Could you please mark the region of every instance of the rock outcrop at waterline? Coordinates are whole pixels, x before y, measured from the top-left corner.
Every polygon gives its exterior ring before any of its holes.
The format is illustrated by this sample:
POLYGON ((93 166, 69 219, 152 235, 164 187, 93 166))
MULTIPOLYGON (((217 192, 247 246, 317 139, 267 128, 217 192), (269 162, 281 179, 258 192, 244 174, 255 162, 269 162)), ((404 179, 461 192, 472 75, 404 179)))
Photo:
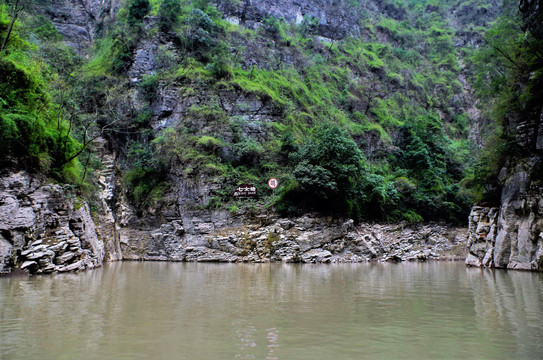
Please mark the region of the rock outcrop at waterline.
MULTIPOLYGON (((524 69, 518 69, 516 88, 530 88, 529 94, 517 95, 516 110, 506 114, 502 125, 504 137, 510 139, 509 150, 505 155, 504 165, 501 169, 498 178, 501 188, 501 197, 496 208, 474 207, 470 216, 467 265, 476 266, 543 271, 543 105, 541 101, 543 92, 543 82, 541 78, 533 75, 540 70, 543 62, 539 61, 524 69)), ((524 20, 525 35, 543 42, 543 27, 541 21, 543 14, 540 0, 520 0, 519 5, 520 13, 524 20)))
POLYGON ((543 195, 540 188, 532 184, 532 176, 529 171, 521 169, 522 165, 518 165, 507 180, 502 193, 502 202, 500 207, 474 207, 470 215, 468 241, 469 253, 465 263, 472 266, 543 271, 543 195))
POLYGON ((113 243, 118 239, 103 228, 109 228, 101 216, 95 214, 96 224, 86 202, 70 195, 69 190, 57 184, 48 183, 43 179, 23 171, 4 173, 0 178, 0 273, 8 273, 17 267, 35 275, 97 268, 106 260, 190 261, 241 262, 268 262, 272 261, 310 263, 385 261, 420 261, 435 259, 464 259, 465 230, 438 225, 397 225, 363 224, 355 225, 353 221, 307 214, 301 217, 290 219, 264 214, 259 215, 235 214, 225 211, 201 211, 197 213, 184 213, 177 219, 147 230, 136 229, 126 225, 122 217, 131 215, 119 213, 119 224, 113 224, 118 230, 120 250, 113 243))
POLYGON ((4 174, 0 178, 0 273, 9 273, 13 267, 19 267, 33 273, 48 273, 80 270, 101 266, 104 256, 104 243, 97 238, 95 224, 91 217, 87 203, 76 197, 70 197, 67 190, 58 184, 46 183, 43 178, 21 171, 4 174))
POLYGON ((226 212, 214 212, 207 217, 202 214, 168 223, 153 231, 134 233, 120 239, 124 259, 136 260, 184 261, 247 262, 266 262, 275 261, 286 262, 319 263, 379 261, 409 261, 439 259, 464 259, 465 241, 465 233, 464 229, 435 225, 415 225, 409 226, 397 225, 365 224, 355 225, 353 220, 345 220, 316 216, 309 214, 291 219, 268 215, 261 215, 250 217, 233 216, 226 212))

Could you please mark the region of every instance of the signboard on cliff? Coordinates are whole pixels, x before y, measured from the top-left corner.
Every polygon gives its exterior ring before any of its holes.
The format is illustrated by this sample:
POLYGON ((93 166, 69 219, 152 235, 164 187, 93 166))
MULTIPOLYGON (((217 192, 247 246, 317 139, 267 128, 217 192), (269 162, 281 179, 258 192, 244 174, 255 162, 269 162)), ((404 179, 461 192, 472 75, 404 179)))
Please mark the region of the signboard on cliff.
POLYGON ((256 198, 257 196, 257 191, 256 187, 252 184, 243 183, 236 188, 233 194, 233 197, 238 198, 256 198))

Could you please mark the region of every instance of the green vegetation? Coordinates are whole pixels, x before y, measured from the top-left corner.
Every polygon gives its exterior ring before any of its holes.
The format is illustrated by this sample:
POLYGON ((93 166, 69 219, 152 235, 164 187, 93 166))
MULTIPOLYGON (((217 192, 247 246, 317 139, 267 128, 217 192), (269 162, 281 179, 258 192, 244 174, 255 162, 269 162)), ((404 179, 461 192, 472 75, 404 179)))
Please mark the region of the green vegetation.
POLYGON ((16 7, 0 3, 0 39, 3 39, 3 50, 0 54, 0 144, 1 160, 4 164, 15 163, 30 169, 43 171, 60 180, 71 182, 81 181, 81 166, 77 158, 82 151, 83 144, 75 139, 74 128, 78 119, 67 115, 72 105, 63 95, 63 85, 52 66, 43 60, 41 50, 49 54, 52 48, 57 48, 59 60, 69 66, 72 62, 71 51, 58 44, 59 36, 51 22, 43 17, 33 19, 35 43, 31 43, 21 35, 29 29, 22 23, 16 7))
POLYGON ((518 12, 517 2, 506 1, 504 14, 498 18, 488 32, 485 44, 471 57, 475 70, 475 87, 478 97, 482 99, 485 105, 482 109, 488 117, 495 120, 488 124, 490 136, 478 162, 474 166, 466 180, 477 192, 477 200, 481 202, 495 203, 499 202, 500 188, 498 173, 507 161, 517 161, 535 150, 525 146, 521 148, 513 136, 517 131, 513 126, 520 119, 537 123, 543 97, 543 57, 541 51, 543 47, 543 39, 540 21, 532 19, 541 19, 541 11, 530 13, 532 21, 524 22, 518 12))
POLYGON ((151 8, 149 0, 131 0, 128 6, 127 19, 128 23, 132 25, 136 25, 140 23, 143 18, 148 14, 151 8))
MULTIPOLYGON (((103 26, 87 61, 79 57, 61 41, 61 37, 46 17, 27 14, 15 30, 0 60, 0 135, 4 159, 16 159, 20 166, 40 168, 64 181, 82 183, 92 162, 91 145, 94 134, 106 133, 119 156, 127 196, 142 212, 159 206, 174 176, 214 184, 210 201, 203 205, 237 211, 269 207, 288 214, 312 210, 355 218, 416 222, 432 220, 465 221, 469 205, 481 195, 481 181, 494 171, 476 162, 480 155, 467 139, 471 124, 462 99, 465 89, 458 76, 477 73, 479 97, 491 99, 482 89, 499 88, 503 82, 498 76, 487 76, 477 65, 489 60, 494 54, 475 50, 472 45, 455 46, 456 33, 446 16, 461 3, 427 0, 383 1, 403 16, 394 17, 381 13, 371 13, 356 1, 346 5, 360 20, 366 35, 328 42, 318 40, 320 20, 307 14, 299 25, 269 15, 256 30, 227 23, 215 5, 208 1, 168 0, 125 0, 115 22, 103 26), (156 67, 131 79, 135 51, 142 42, 157 44, 156 67), (257 184, 259 199, 236 203, 231 198, 232 189, 242 181, 257 184), (274 194, 264 185, 270 176, 280 179, 281 186, 274 194), (175 98, 183 106, 162 106, 166 97, 175 98), (46 55, 51 61, 40 60, 46 55)), ((2 4, 0 15, 0 38, 4 38, 11 21, 7 6, 2 4)), ((488 36, 500 42, 508 32, 501 28, 488 36)), ((475 24, 465 25, 479 37, 486 30, 475 24)), ((473 0, 469 5, 478 8, 484 4, 473 0)))
POLYGON ((357 192, 366 175, 366 162, 362 153, 355 143, 346 132, 333 124, 316 128, 310 138, 298 152, 291 154, 294 158, 296 164, 293 173, 297 185, 284 196, 283 202, 289 203, 281 206, 293 207, 295 204, 318 209, 322 211, 326 209, 334 209, 349 216, 360 216, 360 210, 356 200, 359 194, 357 192))

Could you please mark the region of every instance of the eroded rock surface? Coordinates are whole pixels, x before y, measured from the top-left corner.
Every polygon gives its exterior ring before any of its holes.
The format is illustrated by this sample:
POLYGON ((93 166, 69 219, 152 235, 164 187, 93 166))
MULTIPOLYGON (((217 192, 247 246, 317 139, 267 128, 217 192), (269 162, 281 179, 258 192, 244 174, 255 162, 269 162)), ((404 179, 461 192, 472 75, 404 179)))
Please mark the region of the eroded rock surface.
MULTIPOLYGON (((0 271, 7 274, 15 267, 35 274, 84 270, 100 266, 105 259, 180 261, 247 262, 268 262, 272 261, 312 263, 383 261, 409 261, 439 259, 463 259, 462 250, 465 246, 465 230, 437 225, 415 225, 411 226, 372 224, 355 225, 353 221, 316 216, 311 214, 291 219, 283 218, 270 214, 251 215, 247 214, 237 215, 217 210, 188 211, 155 226, 134 222, 134 214, 127 207, 119 206, 116 211, 117 222, 102 214, 91 215, 88 205, 81 199, 71 196, 68 190, 57 184, 48 183, 43 179, 23 171, 5 173, 0 178, 0 271), (120 245, 115 245, 116 236, 108 236, 102 239, 97 235, 108 234, 109 225, 115 227, 115 234, 119 235, 120 245)), ((103 193, 112 190, 106 186, 103 193)))
POLYGON ((97 238, 94 222, 91 217, 88 205, 78 198, 69 196, 69 191, 58 184, 47 183, 43 179, 23 171, 4 174, 0 178, 0 273, 8 273, 16 266, 33 273, 47 273, 80 270, 100 266, 104 257, 104 243, 97 238))
POLYGON ((473 266, 543 271, 543 198, 542 189, 532 183, 530 172, 522 169, 522 165, 518 165, 507 178, 502 194, 501 206, 493 208, 485 207, 474 207, 470 215, 469 232, 468 238, 469 254, 466 260, 466 264, 473 266))
POLYGON ((155 230, 126 231, 120 240, 124 259, 139 260, 200 261, 233 262, 268 262, 272 261, 314 263, 382 261, 408 261, 438 259, 464 259, 465 231, 460 228, 453 228, 437 225, 415 225, 411 226, 370 224, 355 225, 352 220, 345 220, 309 215, 292 219, 261 215, 248 220, 230 216, 225 212, 214 212, 209 214, 207 222, 205 216, 189 217, 166 224, 155 230))

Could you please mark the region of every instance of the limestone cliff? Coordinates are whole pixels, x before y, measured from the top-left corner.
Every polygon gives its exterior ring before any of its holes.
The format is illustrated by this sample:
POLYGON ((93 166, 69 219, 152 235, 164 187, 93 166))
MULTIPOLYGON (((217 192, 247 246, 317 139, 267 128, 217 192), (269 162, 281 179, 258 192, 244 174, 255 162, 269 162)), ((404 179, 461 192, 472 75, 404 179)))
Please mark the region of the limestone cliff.
POLYGON ((24 172, 4 172, 0 177, 0 273, 8 273, 16 266, 34 273, 46 273, 70 271, 93 268, 101 265, 104 258, 104 242, 98 239, 94 222, 91 217, 88 205, 82 200, 70 195, 69 189, 57 184, 49 183, 41 177, 24 172))
MULTIPOLYGON (((135 116, 147 110, 150 115, 145 131, 153 138, 163 134, 163 130, 182 126, 201 138, 222 131, 226 140, 233 138, 233 131, 197 112, 212 103, 228 117, 244 119, 240 131, 245 138, 258 142, 270 139, 273 129, 286 115, 281 108, 267 97, 227 86, 209 91, 206 83, 158 80, 153 98, 148 98, 141 86, 143 79, 164 69, 181 51, 179 40, 170 33, 159 29, 157 17, 147 16, 142 19, 144 34, 133 47, 125 77, 116 79, 114 102, 107 105, 116 110, 120 119, 113 131, 107 131, 92 145, 101 160, 101 168, 97 174, 99 189, 92 213, 88 204, 70 195, 70 190, 30 174, 14 170, 1 175, 0 271, 8 272, 14 265, 36 273, 43 273, 91 268, 109 260, 228 261, 286 261, 313 262, 438 259, 448 252, 459 255, 462 230, 435 225, 409 227, 365 224, 354 226, 352 221, 309 215, 286 219, 265 212, 231 211, 208 208, 212 195, 224 186, 224 179, 217 179, 213 170, 197 173, 174 157, 165 178, 170 185, 161 199, 144 209, 132 201, 121 175, 127 167, 129 147, 135 140, 133 128, 135 116)), ((330 57, 334 48, 326 45, 353 36, 380 41, 397 42, 391 29, 371 29, 360 17, 384 15, 396 21, 406 21, 405 9, 388 1, 375 0, 361 2, 321 0, 274 1, 218 1, 217 6, 228 22, 253 29, 261 27, 269 15, 297 24, 307 19, 316 19, 313 39, 315 56, 330 57)), ((38 4, 35 10, 50 18, 64 39, 84 57, 89 57, 89 47, 104 28, 116 19, 121 0, 47 0, 38 4)), ((233 38, 233 45, 242 50, 228 49, 240 57, 241 68, 276 67, 283 64, 303 69, 304 64, 292 46, 280 46, 281 41, 260 37, 255 39, 233 38)), ((382 97, 385 91, 399 92, 411 85, 402 83, 396 78, 388 79, 382 69, 377 66, 364 73, 351 70, 366 92, 382 97)), ((480 26, 497 14, 497 1, 490 1, 490 6, 482 8, 460 2, 448 16, 451 25, 460 28, 467 22, 480 26)), ((368 156, 382 156, 394 150, 392 142, 381 141, 377 132, 370 132, 356 140, 368 156)), ((481 35, 465 27, 454 36, 455 46, 480 44, 481 35)), ((457 108, 474 108, 468 84, 453 97, 457 108)), ((354 110, 368 113, 369 103, 361 93, 354 110)), ((233 160, 234 156, 225 146, 216 150, 225 161, 233 160)), ((423 12, 430 14, 438 10, 429 5, 423 12)), ((513 193, 528 191, 511 187, 513 193)), ((391 137, 399 137, 397 128, 391 137)), ((439 114, 444 116, 445 109, 439 109, 439 114)), ((506 247, 507 238, 499 243, 506 247)))
MULTIPOLYGON (((502 169, 503 186, 500 206, 496 208, 482 207, 474 207, 470 216, 469 232, 469 241, 470 253, 466 261, 467 265, 543 271, 543 192, 541 168, 541 153, 542 147, 536 145, 543 140, 540 134, 530 142, 524 144, 530 146, 533 151, 528 157, 513 157, 506 167, 502 169)), ((522 128, 518 125, 517 129, 529 129, 534 132, 541 132, 538 122, 525 122, 522 128)), ((523 135, 516 133, 519 137, 523 135)))
MULTIPOLYGON (((482 207, 474 207, 470 216, 469 237, 470 254, 466 260, 467 265, 514 269, 543 271, 543 105, 541 101, 542 87, 541 77, 533 76, 541 65, 536 62, 534 68, 526 70, 529 74, 519 71, 516 88, 531 87, 531 94, 517 101, 521 104, 516 111, 507 113, 503 126, 504 136, 510 138, 513 145, 506 155, 505 164, 499 175, 499 181, 502 186, 500 204, 496 208, 482 207)), ((533 0, 520 1, 520 9, 526 24, 525 28, 537 41, 543 39, 540 22, 543 12, 541 1, 533 0)))
MULTIPOLYGON (((34 274, 85 270, 101 266, 103 261, 123 259, 128 260, 248 262, 264 262, 275 261, 312 263, 386 261, 420 261, 435 259, 457 260, 464 257, 464 229, 437 225, 390 225, 364 224, 354 225, 353 221, 310 215, 292 219, 280 218, 272 214, 242 214, 235 216, 225 211, 207 211, 185 212, 179 218, 155 227, 143 228, 129 221, 132 212, 120 210, 116 215, 120 219, 114 220, 112 214, 95 212, 93 217, 86 202, 72 195, 69 188, 52 183, 43 178, 23 171, 7 172, 0 175, 0 274, 10 273, 16 267, 34 274)), ((108 188, 104 187, 102 198, 107 204, 108 188)))
POLYGON ((322 263, 384 261, 460 260, 465 256, 465 229, 438 225, 404 225, 354 224, 352 220, 336 219, 310 214, 294 218, 281 218, 273 214, 262 214, 255 216, 233 216, 227 212, 215 211, 207 213, 186 214, 182 220, 164 224, 160 228, 149 231, 126 229, 121 244, 124 259, 133 260, 190 261, 242 262, 267 262, 274 261, 287 262, 322 263))

